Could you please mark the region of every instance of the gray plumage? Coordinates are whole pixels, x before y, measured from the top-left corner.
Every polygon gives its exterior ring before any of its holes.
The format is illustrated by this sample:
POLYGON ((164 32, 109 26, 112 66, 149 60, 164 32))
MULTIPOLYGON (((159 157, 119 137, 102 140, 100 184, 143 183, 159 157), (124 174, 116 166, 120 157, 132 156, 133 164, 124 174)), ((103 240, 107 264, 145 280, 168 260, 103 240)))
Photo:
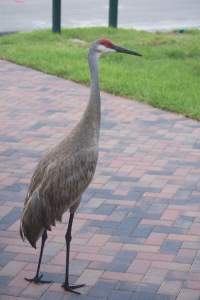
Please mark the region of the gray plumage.
POLYGON ((63 213, 69 209, 71 213, 75 212, 80 202, 81 196, 91 181, 94 175, 98 157, 98 146, 100 126, 100 116, 101 112, 98 73, 98 59, 100 54, 110 52, 119 52, 128 54, 142 56, 138 53, 115 45, 110 41, 106 39, 101 39, 91 45, 89 52, 88 59, 90 69, 91 81, 91 88, 89 101, 85 111, 79 123, 72 131, 69 136, 62 141, 40 160, 33 175, 24 204, 24 208, 21 219, 20 232, 22 239, 26 238, 34 248, 40 236, 47 230, 51 230, 51 226, 55 225, 56 221, 61 221, 63 213))
POLYGON ((100 95, 98 81, 98 64, 97 66, 98 55, 95 51, 98 43, 94 43, 91 47, 88 55, 91 77, 91 88, 90 99, 81 120, 68 136, 56 146, 39 161, 31 180, 27 195, 25 199, 24 208, 21 219, 20 233, 23 240, 25 237, 33 247, 36 247, 36 242, 42 234, 45 229, 51 230, 51 226, 54 226, 56 221, 61 221, 63 213, 69 209, 71 213, 76 210, 80 202, 81 196, 91 181, 94 175, 98 157, 98 145, 100 125, 100 95))

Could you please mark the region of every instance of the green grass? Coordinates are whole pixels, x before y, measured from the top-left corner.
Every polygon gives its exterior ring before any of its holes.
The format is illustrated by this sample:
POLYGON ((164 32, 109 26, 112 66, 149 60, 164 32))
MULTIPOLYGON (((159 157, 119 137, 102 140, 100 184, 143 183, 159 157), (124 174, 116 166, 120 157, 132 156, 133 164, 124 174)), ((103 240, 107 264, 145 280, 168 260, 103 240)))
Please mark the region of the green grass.
POLYGON ((81 28, 77 29, 67 29, 63 30, 61 35, 52 33, 48 30, 35 31, 30 33, 19 33, 1 37, 0 40, 0 58, 15 62, 19 64, 25 65, 41 71, 86 84, 89 84, 89 75, 87 61, 87 53, 89 45, 91 42, 101 37, 106 37, 111 39, 115 43, 137 51, 143 54, 143 57, 136 57, 119 54, 110 54, 101 58, 100 67, 100 73, 101 89, 119 95, 147 102, 154 106, 183 114, 192 118, 200 120, 200 31, 196 30, 191 30, 181 34, 175 32, 161 33, 149 33, 142 31, 119 29, 119 30, 103 28, 81 28), (86 42, 82 44, 77 43, 75 39, 79 39, 86 42))

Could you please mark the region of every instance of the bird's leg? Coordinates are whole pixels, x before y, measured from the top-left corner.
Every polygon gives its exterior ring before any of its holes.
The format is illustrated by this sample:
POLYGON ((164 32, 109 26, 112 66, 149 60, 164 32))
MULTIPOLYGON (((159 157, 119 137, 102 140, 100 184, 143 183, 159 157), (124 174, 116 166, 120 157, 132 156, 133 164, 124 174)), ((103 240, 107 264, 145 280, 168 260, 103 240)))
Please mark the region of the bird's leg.
POLYGON ((46 240, 48 236, 47 237, 47 232, 46 230, 43 232, 42 239, 40 253, 37 269, 35 277, 28 279, 30 278, 26 278, 24 279, 30 282, 39 283, 51 283, 51 281, 48 281, 42 280, 43 275, 41 273, 39 276, 40 267, 42 259, 43 251, 46 240))
POLYGON ((72 238, 71 234, 72 226, 74 215, 74 213, 70 213, 70 216, 67 231, 65 236, 66 244, 66 266, 65 281, 62 286, 66 291, 68 291, 72 292, 76 294, 81 294, 78 292, 74 290, 82 287, 86 285, 83 284, 77 285, 69 285, 69 263, 70 247, 70 243, 72 238))

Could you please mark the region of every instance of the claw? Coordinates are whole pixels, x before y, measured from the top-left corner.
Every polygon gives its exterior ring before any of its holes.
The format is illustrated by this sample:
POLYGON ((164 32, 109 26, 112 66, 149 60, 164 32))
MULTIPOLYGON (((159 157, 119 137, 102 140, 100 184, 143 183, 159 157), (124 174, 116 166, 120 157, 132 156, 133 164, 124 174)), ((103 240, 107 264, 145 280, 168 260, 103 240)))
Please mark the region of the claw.
POLYGON ((24 278, 26 281, 31 282, 37 284, 52 283, 52 281, 42 280, 41 280, 43 276, 43 274, 38 275, 40 276, 36 276, 32 278, 24 278))
POLYGON ((75 294, 80 295, 81 293, 74 290, 85 286, 85 284, 75 285, 69 285, 65 283, 64 282, 62 286, 66 291, 71 292, 75 294))

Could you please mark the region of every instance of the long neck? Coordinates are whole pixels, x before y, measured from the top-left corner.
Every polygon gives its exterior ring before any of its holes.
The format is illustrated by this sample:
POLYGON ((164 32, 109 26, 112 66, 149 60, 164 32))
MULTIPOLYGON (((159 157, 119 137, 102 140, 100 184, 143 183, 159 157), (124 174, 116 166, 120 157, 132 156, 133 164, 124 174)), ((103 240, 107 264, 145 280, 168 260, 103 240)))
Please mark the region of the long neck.
POLYGON ((100 101, 100 97, 99 82, 99 78, 98 73, 99 75, 98 66, 98 58, 97 54, 96 54, 91 50, 90 49, 88 56, 88 60, 90 72, 91 83, 90 100, 89 105, 91 101, 92 104, 98 105, 100 101))
POLYGON ((88 138, 90 137, 95 138, 98 142, 99 137, 100 123, 101 108, 100 93, 99 87, 98 68, 98 58, 97 54, 92 50, 94 49, 90 49, 88 57, 89 68, 90 70, 91 85, 90 98, 81 122, 86 134, 88 134, 88 138))

